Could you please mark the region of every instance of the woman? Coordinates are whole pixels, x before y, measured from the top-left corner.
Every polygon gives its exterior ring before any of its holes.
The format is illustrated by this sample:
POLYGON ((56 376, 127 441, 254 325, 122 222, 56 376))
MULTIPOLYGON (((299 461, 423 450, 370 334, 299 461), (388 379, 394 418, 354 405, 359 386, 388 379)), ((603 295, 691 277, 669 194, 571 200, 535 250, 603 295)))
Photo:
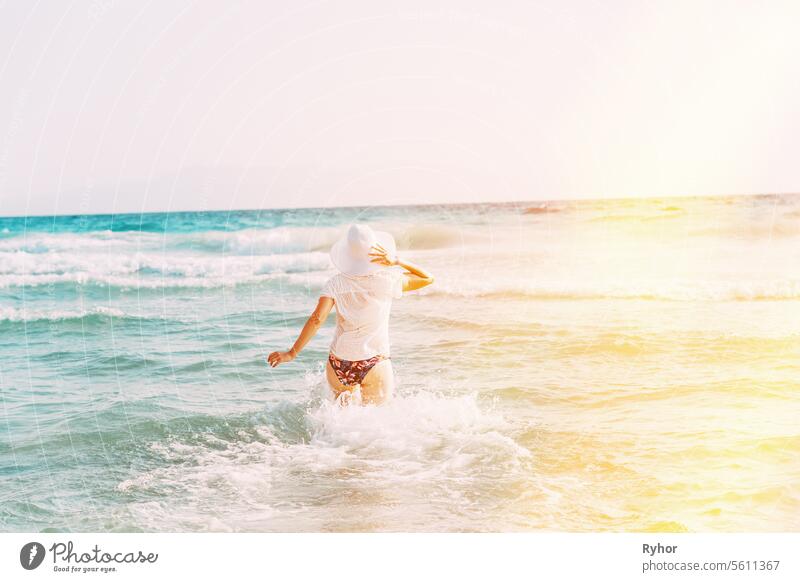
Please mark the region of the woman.
POLYGON ((273 352, 268 357, 268 363, 273 367, 293 360, 317 332, 335 304, 337 313, 337 323, 326 368, 326 376, 336 398, 348 398, 356 388, 360 388, 362 403, 384 403, 393 393, 393 374, 391 365, 388 326, 392 299, 401 297, 402 293, 419 289, 433 283, 433 276, 420 268, 395 256, 395 241, 389 233, 373 231, 369 226, 354 224, 349 229, 346 236, 333 245, 330 252, 331 260, 339 272, 325 284, 317 305, 291 349, 285 352, 273 352), (404 273, 386 267, 402 266, 404 273))

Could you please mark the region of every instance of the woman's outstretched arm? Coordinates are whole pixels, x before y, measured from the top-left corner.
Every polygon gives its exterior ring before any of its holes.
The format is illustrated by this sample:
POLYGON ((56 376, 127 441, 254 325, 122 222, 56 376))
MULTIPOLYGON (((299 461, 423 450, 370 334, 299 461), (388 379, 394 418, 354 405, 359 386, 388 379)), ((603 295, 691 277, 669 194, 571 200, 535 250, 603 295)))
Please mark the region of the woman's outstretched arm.
POLYGON ((327 318, 334 304, 334 300, 329 297, 320 297, 317 305, 314 311, 310 316, 304 326, 293 346, 290 350, 283 352, 276 351, 269 354, 267 361, 271 367, 275 367, 283 363, 289 362, 296 358, 305 346, 314 336, 327 318))

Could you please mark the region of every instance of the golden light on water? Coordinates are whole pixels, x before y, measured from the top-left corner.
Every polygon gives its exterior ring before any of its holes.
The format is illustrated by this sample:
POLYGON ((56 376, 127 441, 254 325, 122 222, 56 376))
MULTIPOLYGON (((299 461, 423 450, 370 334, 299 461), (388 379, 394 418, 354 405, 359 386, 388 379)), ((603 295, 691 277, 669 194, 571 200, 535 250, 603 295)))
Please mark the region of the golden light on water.
POLYGON ((516 315, 520 332, 527 327, 525 372, 539 395, 527 403, 540 429, 525 433, 526 442, 535 453, 529 469, 536 493, 526 491, 529 518, 552 529, 567 521, 571 528, 647 531, 795 531, 800 477, 799 403, 800 307, 796 299, 797 263, 789 264, 797 228, 779 205, 774 218, 768 199, 759 207, 707 200, 597 201, 578 210, 570 220, 542 214, 530 225, 529 244, 509 285, 529 293, 529 298, 512 293, 505 298, 524 302, 516 315), (558 238, 540 234, 548 224, 559 224, 558 238))

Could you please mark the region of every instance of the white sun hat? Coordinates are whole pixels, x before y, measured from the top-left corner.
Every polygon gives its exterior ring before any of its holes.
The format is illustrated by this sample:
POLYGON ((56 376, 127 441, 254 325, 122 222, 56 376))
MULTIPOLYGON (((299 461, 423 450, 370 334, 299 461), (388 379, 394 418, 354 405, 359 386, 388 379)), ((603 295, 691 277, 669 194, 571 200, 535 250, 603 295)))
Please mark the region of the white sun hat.
POLYGON ((370 274, 386 267, 372 262, 368 254, 372 251, 371 247, 377 243, 381 245, 387 252, 390 259, 394 258, 396 251, 396 246, 393 236, 387 232, 375 231, 368 225, 360 224, 351 224, 345 236, 335 243, 330 250, 330 257, 335 267, 344 274, 357 276, 370 274))

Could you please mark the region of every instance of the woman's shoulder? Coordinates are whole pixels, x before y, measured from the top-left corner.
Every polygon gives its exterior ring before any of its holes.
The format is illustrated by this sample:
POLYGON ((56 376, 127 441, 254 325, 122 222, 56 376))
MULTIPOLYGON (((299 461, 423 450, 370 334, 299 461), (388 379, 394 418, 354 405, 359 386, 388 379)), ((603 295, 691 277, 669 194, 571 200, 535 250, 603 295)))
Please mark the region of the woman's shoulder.
POLYGON ((388 268, 376 272, 370 277, 373 277, 377 287, 381 289, 390 296, 397 298, 402 294, 403 278, 403 274, 400 269, 388 268))
POLYGON ((396 269, 385 268, 355 279, 357 283, 373 286, 380 286, 393 283, 402 273, 396 269))
POLYGON ((393 281, 398 278, 402 276, 402 270, 395 268, 385 268, 378 271, 373 274, 374 277, 390 281, 393 281))
POLYGON ((336 294, 337 290, 340 291, 342 287, 342 275, 338 273, 327 279, 323 286, 321 294, 323 296, 332 297, 336 294))
POLYGON ((390 289, 395 285, 398 279, 402 279, 402 272, 396 269, 382 269, 367 275, 354 276, 338 273, 330 277, 325 284, 323 288, 323 294, 329 293, 331 297, 335 292, 344 293, 350 291, 368 291, 385 288, 390 289))

